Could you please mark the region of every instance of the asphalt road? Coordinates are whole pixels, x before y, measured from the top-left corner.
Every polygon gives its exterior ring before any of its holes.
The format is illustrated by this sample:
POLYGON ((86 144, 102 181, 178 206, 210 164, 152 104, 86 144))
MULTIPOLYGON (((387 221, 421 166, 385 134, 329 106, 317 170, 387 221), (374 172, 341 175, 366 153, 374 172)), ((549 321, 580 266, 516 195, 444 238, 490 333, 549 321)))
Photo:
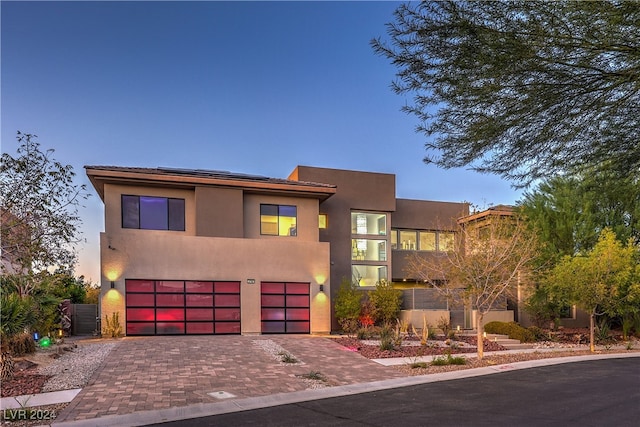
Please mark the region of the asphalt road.
POLYGON ((613 427, 640 426, 640 357, 579 362, 506 372, 492 375, 433 383, 335 398, 320 400, 159 424, 158 426, 338 426, 460 426, 609 426, 613 427))

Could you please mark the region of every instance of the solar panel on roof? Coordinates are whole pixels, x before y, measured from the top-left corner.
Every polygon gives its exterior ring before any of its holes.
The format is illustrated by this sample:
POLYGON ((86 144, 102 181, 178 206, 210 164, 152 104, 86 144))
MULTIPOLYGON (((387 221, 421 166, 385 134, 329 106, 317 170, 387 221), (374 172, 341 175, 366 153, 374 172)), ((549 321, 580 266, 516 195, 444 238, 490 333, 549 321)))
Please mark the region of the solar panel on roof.
POLYGON ((230 172, 229 171, 198 169, 172 168, 168 167, 158 167, 159 171, 182 174, 198 175, 207 176, 228 177, 232 178, 260 180, 266 180, 271 179, 264 176, 230 172))

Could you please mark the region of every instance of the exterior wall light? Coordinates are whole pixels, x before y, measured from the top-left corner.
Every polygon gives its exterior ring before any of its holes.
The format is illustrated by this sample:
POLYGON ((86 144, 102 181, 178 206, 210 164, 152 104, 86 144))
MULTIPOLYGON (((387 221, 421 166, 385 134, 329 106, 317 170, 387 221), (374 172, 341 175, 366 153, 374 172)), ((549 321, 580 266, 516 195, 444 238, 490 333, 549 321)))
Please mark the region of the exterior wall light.
POLYGON ((115 288, 115 283, 114 281, 110 281, 110 288, 113 289, 115 288))
POLYGON ((324 293, 324 286, 325 285, 321 284, 319 286, 319 292, 324 293))

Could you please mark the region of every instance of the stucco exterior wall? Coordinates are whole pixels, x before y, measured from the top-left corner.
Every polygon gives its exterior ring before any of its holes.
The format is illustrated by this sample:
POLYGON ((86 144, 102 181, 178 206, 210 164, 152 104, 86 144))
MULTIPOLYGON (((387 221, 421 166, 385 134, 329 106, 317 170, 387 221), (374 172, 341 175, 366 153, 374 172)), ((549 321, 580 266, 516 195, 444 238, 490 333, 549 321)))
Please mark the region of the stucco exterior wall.
POLYGON ((241 329, 243 334, 257 334, 261 332, 260 313, 260 282, 265 281, 309 282, 311 303, 311 333, 328 333, 331 328, 329 300, 324 294, 319 293, 319 283, 323 284, 326 295, 330 295, 329 244, 320 242, 265 239, 239 239, 190 236, 174 232, 162 232, 146 230, 124 230, 109 234, 101 233, 102 283, 102 318, 115 311, 120 312, 120 320, 123 325, 126 320, 124 309, 125 279, 188 280, 225 280, 241 282, 241 329), (115 290, 109 289, 112 279, 115 283, 115 290), (247 279, 254 279, 255 284, 249 284, 247 279))

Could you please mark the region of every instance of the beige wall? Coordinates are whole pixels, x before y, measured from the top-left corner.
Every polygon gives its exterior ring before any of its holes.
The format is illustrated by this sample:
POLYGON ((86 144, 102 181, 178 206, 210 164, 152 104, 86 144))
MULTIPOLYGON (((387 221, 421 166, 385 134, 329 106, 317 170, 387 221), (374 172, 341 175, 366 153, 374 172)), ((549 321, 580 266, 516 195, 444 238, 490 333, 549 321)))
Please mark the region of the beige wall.
POLYGON ((243 191, 240 189, 232 189, 200 186, 195 188, 196 218, 196 234, 199 236, 240 238, 244 237, 243 218, 243 191))

